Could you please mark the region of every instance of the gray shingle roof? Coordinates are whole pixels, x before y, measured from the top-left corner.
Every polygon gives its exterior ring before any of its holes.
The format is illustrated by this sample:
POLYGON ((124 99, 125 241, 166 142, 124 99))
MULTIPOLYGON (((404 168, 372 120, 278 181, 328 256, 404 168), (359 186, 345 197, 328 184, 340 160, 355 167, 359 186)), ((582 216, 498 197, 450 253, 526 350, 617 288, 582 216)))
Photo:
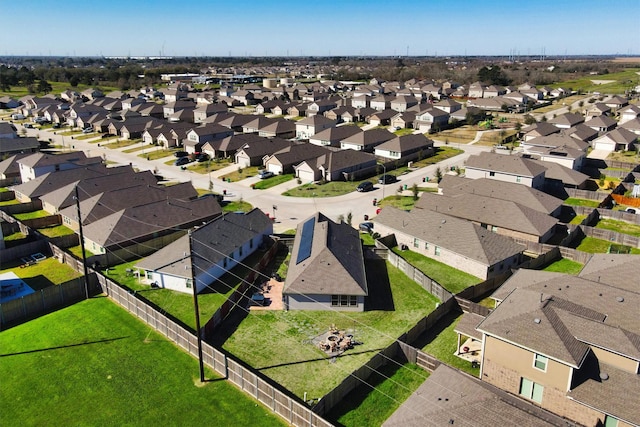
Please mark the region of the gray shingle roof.
POLYGON ((312 242, 304 242, 311 245, 310 256, 296 263, 302 240, 302 228, 305 221, 298 226, 283 292, 284 294, 339 295, 366 296, 368 292, 362 244, 357 230, 345 223, 335 223, 319 212, 309 219, 315 218, 312 236, 312 242))
POLYGON ((634 255, 620 254, 594 254, 584 266, 578 276, 590 280, 603 283, 633 292, 640 293, 640 262, 640 257, 634 255))
POLYGON ((422 209, 415 209, 410 212, 403 211, 395 208, 385 207, 375 219, 376 222, 391 228, 418 238, 422 240, 441 247, 489 266, 493 265, 523 251, 525 247, 504 236, 494 233, 471 222, 441 213, 422 209))
POLYGON ((531 160, 519 156, 498 154, 489 152, 484 152, 477 155, 473 155, 468 158, 466 162, 466 167, 471 168, 489 171, 494 171, 526 177, 534 177, 545 173, 545 168, 531 160))

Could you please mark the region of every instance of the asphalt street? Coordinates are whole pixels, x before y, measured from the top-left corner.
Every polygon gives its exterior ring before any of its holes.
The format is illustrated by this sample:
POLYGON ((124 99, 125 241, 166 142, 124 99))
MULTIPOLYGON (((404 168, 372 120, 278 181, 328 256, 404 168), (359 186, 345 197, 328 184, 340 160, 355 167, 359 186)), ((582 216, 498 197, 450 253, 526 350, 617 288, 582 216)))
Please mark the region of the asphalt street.
MULTIPOLYGON (((446 172, 455 166, 462 167, 466 159, 471 155, 490 150, 490 147, 470 144, 451 144, 451 146, 465 150, 463 154, 400 176, 398 182, 386 185, 375 185, 374 191, 363 193, 353 192, 342 196, 332 197, 288 197, 280 194, 288 189, 297 186, 297 182, 293 180, 266 190, 254 190, 249 187, 251 183, 256 182, 257 178, 252 178, 230 183, 224 182, 218 177, 238 168, 234 165, 212 173, 213 191, 220 193, 226 190, 227 195, 225 199, 231 201, 244 200, 275 217, 274 232, 281 232, 296 227, 299 222, 319 211, 335 220, 341 215, 353 214, 353 225, 362 221, 365 215, 373 217, 377 208, 373 204, 373 198, 380 200, 386 196, 395 194, 400 185, 405 185, 409 188, 414 184, 423 185, 423 177, 434 178, 437 166, 446 172)), ((149 160, 138 156, 141 152, 125 153, 120 149, 111 149, 99 146, 96 139, 88 140, 73 139, 69 136, 63 136, 53 130, 25 129, 28 136, 37 136, 41 139, 51 139, 53 144, 62 146, 67 150, 83 150, 87 156, 104 156, 109 163, 123 165, 130 164, 139 170, 155 170, 167 180, 177 182, 191 181, 195 188, 209 189, 209 175, 197 173, 164 163, 168 158, 149 160)), ((436 141, 436 146, 444 144, 436 141)))

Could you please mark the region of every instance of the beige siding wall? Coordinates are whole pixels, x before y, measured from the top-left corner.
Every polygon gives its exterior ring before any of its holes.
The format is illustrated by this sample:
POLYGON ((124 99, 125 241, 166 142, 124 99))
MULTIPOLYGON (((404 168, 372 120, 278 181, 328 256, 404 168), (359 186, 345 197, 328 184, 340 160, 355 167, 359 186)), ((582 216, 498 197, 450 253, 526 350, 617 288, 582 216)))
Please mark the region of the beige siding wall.
POLYGON ((547 372, 543 372, 533 367, 534 353, 492 337, 486 336, 482 367, 483 375, 481 379, 515 395, 519 395, 520 382, 523 377, 542 385, 544 389, 540 406, 550 411, 584 425, 596 425, 599 419, 603 419, 603 415, 570 399, 566 395, 571 370, 569 366, 550 360, 548 361, 547 372))
POLYGON ((600 362, 608 364, 630 373, 638 374, 638 362, 623 356, 615 354, 605 350, 592 346, 591 348, 594 353, 600 362))

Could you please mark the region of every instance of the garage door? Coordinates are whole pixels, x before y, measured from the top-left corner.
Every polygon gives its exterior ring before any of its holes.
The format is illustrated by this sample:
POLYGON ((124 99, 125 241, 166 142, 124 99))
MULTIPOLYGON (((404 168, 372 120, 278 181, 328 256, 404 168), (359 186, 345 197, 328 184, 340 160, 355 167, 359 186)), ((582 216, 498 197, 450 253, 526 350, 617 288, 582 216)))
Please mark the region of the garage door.
POLYGON ((309 170, 299 169, 298 172, 298 177, 304 182, 311 182, 315 181, 315 179, 314 172, 309 170))
POLYGON ((268 164, 267 166, 267 170, 274 173, 275 174, 281 174, 282 172, 282 166, 278 164, 268 164))

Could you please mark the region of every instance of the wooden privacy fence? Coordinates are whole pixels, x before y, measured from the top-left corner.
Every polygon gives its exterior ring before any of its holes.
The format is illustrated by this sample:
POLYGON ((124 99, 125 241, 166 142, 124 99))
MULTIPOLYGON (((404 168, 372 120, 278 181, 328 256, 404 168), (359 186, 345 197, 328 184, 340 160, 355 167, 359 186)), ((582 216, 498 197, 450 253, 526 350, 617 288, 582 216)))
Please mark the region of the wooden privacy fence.
MULTIPOLYGON (((56 286, 50 286, 25 296, 14 299, 4 303, 0 304, 0 331, 10 326, 14 326, 30 319, 80 301, 86 299, 86 292, 83 276, 56 286)), ((88 277, 89 287, 89 295, 95 295, 101 291, 100 287, 96 285, 95 275, 88 277)))
MULTIPOLYGON (((202 342, 203 362, 216 372, 230 381, 243 391, 259 401, 292 425, 298 427, 329 427, 333 425, 294 398, 273 385, 260 374, 243 366, 232 358, 219 351, 207 343, 202 342)), ((158 311, 134 294, 100 274, 96 274, 97 281, 105 293, 117 303, 161 334, 189 353, 194 357, 198 357, 197 340, 196 335, 158 311)))

